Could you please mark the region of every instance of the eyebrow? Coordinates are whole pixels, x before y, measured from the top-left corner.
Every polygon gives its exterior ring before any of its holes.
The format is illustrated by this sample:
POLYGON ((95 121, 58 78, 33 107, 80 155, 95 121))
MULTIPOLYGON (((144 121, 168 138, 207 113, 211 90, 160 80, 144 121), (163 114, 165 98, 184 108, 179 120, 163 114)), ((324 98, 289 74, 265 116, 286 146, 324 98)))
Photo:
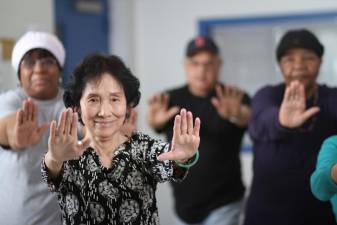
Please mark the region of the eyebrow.
MULTIPOLYGON (((118 97, 122 95, 122 92, 114 92, 109 94, 110 96, 114 96, 118 97)), ((95 97, 100 96, 100 94, 94 93, 89 93, 87 96, 87 98, 91 97, 95 97)))

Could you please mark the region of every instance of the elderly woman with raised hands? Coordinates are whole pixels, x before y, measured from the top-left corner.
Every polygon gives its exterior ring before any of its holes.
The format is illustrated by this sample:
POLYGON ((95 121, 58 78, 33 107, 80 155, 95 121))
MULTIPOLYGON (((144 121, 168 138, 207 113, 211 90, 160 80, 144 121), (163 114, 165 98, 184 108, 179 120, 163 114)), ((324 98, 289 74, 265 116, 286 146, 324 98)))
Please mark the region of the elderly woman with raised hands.
POLYGON ((140 97, 138 80, 117 56, 91 55, 84 59, 82 63, 75 69, 72 81, 66 90, 64 96, 65 105, 69 108, 62 113, 58 123, 52 121, 50 129, 49 146, 42 165, 42 173, 51 190, 57 193, 65 224, 159 224, 158 212, 156 204, 155 192, 157 183, 169 180, 178 181, 183 179, 186 175, 189 167, 193 165, 198 159, 200 119, 196 118, 194 122, 192 114, 184 109, 175 117, 174 136, 171 144, 156 140, 140 132, 134 132, 128 136, 124 135, 121 129, 128 117, 130 110, 138 104, 140 97), (79 142, 77 138, 77 121, 84 124, 87 131, 86 138, 79 142))

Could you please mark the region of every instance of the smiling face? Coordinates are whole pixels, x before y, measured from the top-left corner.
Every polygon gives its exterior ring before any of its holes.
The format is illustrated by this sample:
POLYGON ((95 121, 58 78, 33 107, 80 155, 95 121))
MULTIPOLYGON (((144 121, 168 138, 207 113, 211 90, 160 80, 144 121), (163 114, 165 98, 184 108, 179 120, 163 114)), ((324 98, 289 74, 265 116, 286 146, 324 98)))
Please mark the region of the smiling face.
POLYGON ((58 91, 60 74, 60 69, 58 65, 57 61, 52 54, 45 50, 37 49, 26 53, 22 60, 20 64, 20 81, 23 88, 29 96, 41 100, 48 100, 53 98, 57 96, 58 91))
POLYGON ((280 60, 280 68, 282 72, 286 85, 289 85, 292 81, 297 80, 303 84, 305 88, 307 94, 312 92, 316 87, 316 82, 320 67, 321 63, 321 59, 311 50, 300 48, 295 48, 287 51, 284 55, 280 60))
POLYGON ((81 118, 91 135, 95 139, 97 138, 101 140, 108 139, 119 133, 121 127, 122 127, 126 117, 127 109, 127 102, 123 88, 119 82, 111 75, 105 72, 98 80, 92 80, 87 83, 83 91, 80 102, 81 118))

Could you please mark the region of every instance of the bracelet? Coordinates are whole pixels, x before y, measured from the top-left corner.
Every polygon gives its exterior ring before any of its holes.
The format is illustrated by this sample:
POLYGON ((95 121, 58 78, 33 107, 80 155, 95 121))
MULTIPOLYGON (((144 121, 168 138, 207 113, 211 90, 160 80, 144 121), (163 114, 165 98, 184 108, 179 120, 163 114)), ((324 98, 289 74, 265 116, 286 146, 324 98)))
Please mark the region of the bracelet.
POLYGON ((174 162, 180 167, 189 169, 187 168, 189 168, 196 164, 199 159, 199 152, 197 149, 197 151, 192 162, 189 162, 192 160, 190 159, 185 163, 181 163, 177 161, 174 162))

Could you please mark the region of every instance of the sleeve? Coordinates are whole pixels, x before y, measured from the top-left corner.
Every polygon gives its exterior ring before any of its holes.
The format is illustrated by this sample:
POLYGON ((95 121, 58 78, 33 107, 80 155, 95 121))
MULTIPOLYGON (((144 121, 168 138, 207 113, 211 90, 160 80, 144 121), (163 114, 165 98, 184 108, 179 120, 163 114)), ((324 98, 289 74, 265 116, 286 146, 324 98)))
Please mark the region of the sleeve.
MULTIPOLYGON (((154 131, 159 134, 164 134, 166 137, 167 139, 169 136, 169 131, 172 129, 174 121, 174 116, 166 122, 161 128, 154 128, 154 131)), ((165 94, 169 95, 169 101, 168 108, 170 108, 176 106, 177 106, 174 102, 175 98, 176 100, 176 95, 175 90, 166 90, 161 93, 161 94, 165 94)))
POLYGON ((47 166, 46 166, 44 158, 43 159, 41 165, 41 169, 42 179, 46 184, 47 182, 48 187, 51 192, 57 192, 59 189, 63 174, 64 166, 62 168, 59 175, 56 179, 52 179, 49 173, 47 166))
POLYGON ((337 185, 332 179, 331 174, 331 170, 334 165, 337 164, 337 136, 332 136, 324 141, 319 153, 315 170, 311 176, 310 180, 311 190, 315 197, 322 201, 327 201, 331 199, 337 192, 337 185))
MULTIPOLYGON (((0 94, 0 98, 2 101, 2 103, 0 109, 0 118, 3 118, 9 115, 10 114, 14 113, 18 110, 17 109, 21 107, 22 102, 18 93, 16 90, 11 90, 0 94)), ((1 145, 0 143, 1 149, 0 147, 0 151, 7 150, 11 150, 11 147, 6 145, 1 145)))
POLYGON ((276 97, 272 91, 272 87, 266 87, 258 92, 254 97, 252 101, 252 118, 250 123, 248 129, 249 134, 253 140, 264 141, 273 141, 285 139, 296 130, 286 128, 281 126, 279 122, 279 109, 281 102, 278 102, 276 97))
POLYGON ((161 161, 157 160, 157 157, 162 153, 169 151, 170 147, 170 143, 163 142, 160 140, 154 140, 149 144, 148 149, 145 154, 145 159, 147 163, 149 163, 150 172, 155 179, 159 182, 172 181, 177 182, 181 181, 186 177, 188 170, 177 166, 174 161, 170 160, 161 161))
POLYGON ((19 95, 19 90, 17 89, 15 90, 11 90, 0 94, 0 98, 2 102, 1 105, 0 113, 0 117, 3 117, 9 114, 14 112, 19 108, 21 107, 22 101, 19 95))

